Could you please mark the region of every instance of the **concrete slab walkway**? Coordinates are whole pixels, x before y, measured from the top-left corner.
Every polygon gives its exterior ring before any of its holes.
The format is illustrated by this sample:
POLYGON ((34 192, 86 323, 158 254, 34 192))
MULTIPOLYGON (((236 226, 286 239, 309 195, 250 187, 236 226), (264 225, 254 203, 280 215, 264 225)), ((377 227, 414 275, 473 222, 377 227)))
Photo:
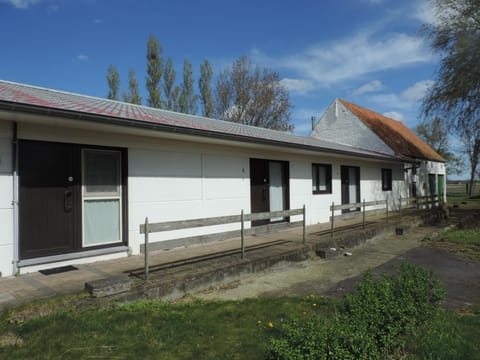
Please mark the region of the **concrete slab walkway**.
MULTIPOLYGON (((85 283, 93 281, 130 273, 135 270, 142 270, 144 262, 143 254, 114 260, 101 261, 88 264, 76 265, 77 270, 48 275, 44 275, 38 272, 17 276, 0 278, 0 309, 14 306, 40 299, 50 298, 59 295, 74 294, 84 291, 85 283)), ((204 265, 210 262, 211 267, 220 266, 224 267, 230 263, 239 263, 240 253, 240 238, 182 248, 158 251, 150 253, 150 261, 153 277, 166 279, 181 270, 195 274, 200 264, 204 265), (184 260, 192 260, 187 262, 187 267, 184 260), (155 268, 162 269, 155 272, 155 268), (211 259, 212 254, 216 255, 211 259)), ((275 253, 279 254, 302 248, 302 227, 297 227, 259 236, 250 236, 245 239, 247 259, 267 257, 275 253)), ((307 226, 307 244, 311 250, 332 245, 329 233, 330 223, 307 226)), ((362 226, 358 227, 359 218, 337 221, 338 226, 344 229, 335 233, 338 240, 346 235, 364 232, 362 226)), ((385 218, 381 215, 375 216, 369 215, 365 238, 374 235, 385 226, 385 218)), ((390 225, 398 223, 401 219, 397 217, 390 220, 390 225)), ((402 221, 412 223, 412 218, 403 217, 402 221)))

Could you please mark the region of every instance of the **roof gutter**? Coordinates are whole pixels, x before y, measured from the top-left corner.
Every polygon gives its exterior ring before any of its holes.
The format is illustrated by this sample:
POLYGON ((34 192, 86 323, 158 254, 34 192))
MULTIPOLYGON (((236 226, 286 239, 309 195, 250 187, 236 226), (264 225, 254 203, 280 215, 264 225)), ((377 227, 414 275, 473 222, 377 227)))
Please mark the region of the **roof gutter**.
POLYGON ((120 125, 142 129, 152 130, 185 135, 208 137, 223 140, 239 141, 239 142, 279 146, 316 152, 320 151, 334 154, 351 156, 353 155, 371 159, 382 160, 405 163, 406 162, 415 162, 417 161, 409 158, 365 154, 323 147, 319 147, 272 140, 231 134, 199 129, 188 128, 143 121, 103 115, 72 111, 12 102, 0 101, 0 110, 4 110, 18 112, 22 112, 37 115, 45 115, 70 119, 75 120, 87 121, 112 125, 120 125))

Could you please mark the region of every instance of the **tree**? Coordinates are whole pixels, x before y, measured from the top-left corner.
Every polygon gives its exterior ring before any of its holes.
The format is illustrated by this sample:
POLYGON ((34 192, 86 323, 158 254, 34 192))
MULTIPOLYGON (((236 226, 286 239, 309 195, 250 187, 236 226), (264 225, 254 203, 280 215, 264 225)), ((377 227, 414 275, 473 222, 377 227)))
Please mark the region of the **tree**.
POLYGON ((163 76, 164 83, 163 85, 165 97, 165 109, 170 110, 175 110, 175 104, 178 103, 178 95, 175 91, 175 86, 176 74, 175 70, 173 66, 173 60, 169 57, 165 65, 163 76))
POLYGON ((114 100, 118 100, 120 81, 120 76, 118 71, 115 65, 111 64, 110 64, 107 71, 107 75, 106 77, 109 90, 107 97, 109 99, 114 100))
POLYGON ((192 64, 188 60, 184 60, 183 73, 183 81, 181 89, 180 102, 180 112, 188 114, 196 114, 198 109, 197 106, 198 95, 194 94, 194 81, 192 69, 192 64))
POLYGON ((133 69, 129 69, 129 74, 128 72, 129 79, 129 83, 128 92, 124 92, 122 96, 125 102, 136 104, 140 105, 142 100, 139 94, 138 83, 136 79, 135 73, 133 69))
POLYGON ((463 168, 461 159, 452 152, 449 142, 449 133, 448 122, 442 118, 436 116, 435 118, 423 121, 415 128, 415 132, 440 155, 447 161, 447 174, 460 174, 463 168))
POLYGON ((441 59, 436 81, 427 94, 423 103, 423 113, 426 117, 441 116, 451 120, 450 125, 464 143, 470 170, 470 183, 474 181, 479 158, 480 150, 477 146, 480 142, 480 88, 480 8, 478 0, 430 0, 436 12, 436 23, 424 26, 425 31, 431 42, 432 48, 441 55, 441 59))
POLYGON ((293 131, 293 126, 290 122, 290 112, 291 106, 288 92, 280 82, 279 74, 266 68, 261 69, 257 66, 254 67, 249 59, 244 56, 234 62, 231 67, 227 68, 219 74, 216 82, 215 97, 215 115, 221 119, 248 125, 284 131, 293 131))
POLYGON ((163 51, 162 47, 156 38, 151 34, 148 39, 147 46, 147 70, 146 85, 148 92, 148 98, 147 102, 148 106, 161 109, 162 105, 160 83, 163 71, 163 59, 161 56, 162 51, 163 51))
POLYGON ((203 64, 200 65, 200 70, 201 74, 198 82, 198 86, 200 90, 200 98, 203 108, 202 112, 203 116, 208 117, 212 117, 214 108, 211 84, 213 73, 210 63, 206 59, 203 64))
POLYGON ((472 194, 473 186, 475 179, 478 175, 478 166, 480 159, 480 128, 477 121, 477 125, 472 127, 463 127, 461 135, 461 139, 465 147, 465 152, 468 160, 470 176, 469 181, 468 194, 471 198, 472 194))

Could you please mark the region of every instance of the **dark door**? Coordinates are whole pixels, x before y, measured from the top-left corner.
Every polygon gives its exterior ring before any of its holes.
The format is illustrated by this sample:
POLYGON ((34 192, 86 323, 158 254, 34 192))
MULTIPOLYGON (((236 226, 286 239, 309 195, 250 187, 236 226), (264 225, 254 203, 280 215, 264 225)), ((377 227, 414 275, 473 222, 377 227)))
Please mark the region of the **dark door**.
MULTIPOLYGON (((360 201, 360 171, 359 167, 341 166, 341 196, 342 204, 359 203, 360 201)), ((353 211, 360 210, 359 208, 343 209, 342 213, 353 211)))
MULTIPOLYGON (((264 212, 269 212, 269 164, 268 160, 260 159, 250 159, 250 170, 251 192, 251 213, 264 212)), ((252 221, 252 226, 264 225, 268 223, 268 220, 260 220, 256 221, 252 221)))
POLYGON ((19 144, 19 212, 20 236, 20 259, 53 255, 73 251, 78 245, 77 236, 78 216, 79 188, 78 183, 80 175, 75 170, 78 166, 78 151, 74 145, 22 140, 19 144))

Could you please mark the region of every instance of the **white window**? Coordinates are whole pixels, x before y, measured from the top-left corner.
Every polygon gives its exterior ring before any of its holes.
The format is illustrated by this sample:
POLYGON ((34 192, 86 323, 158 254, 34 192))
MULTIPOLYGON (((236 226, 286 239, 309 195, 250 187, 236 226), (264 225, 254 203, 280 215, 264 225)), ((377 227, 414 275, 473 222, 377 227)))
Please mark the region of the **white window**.
POLYGON ((82 153, 83 173, 82 199, 83 209, 83 247, 102 245, 121 241, 121 222, 122 224, 121 215, 121 153, 117 151, 90 149, 84 149, 82 153))

